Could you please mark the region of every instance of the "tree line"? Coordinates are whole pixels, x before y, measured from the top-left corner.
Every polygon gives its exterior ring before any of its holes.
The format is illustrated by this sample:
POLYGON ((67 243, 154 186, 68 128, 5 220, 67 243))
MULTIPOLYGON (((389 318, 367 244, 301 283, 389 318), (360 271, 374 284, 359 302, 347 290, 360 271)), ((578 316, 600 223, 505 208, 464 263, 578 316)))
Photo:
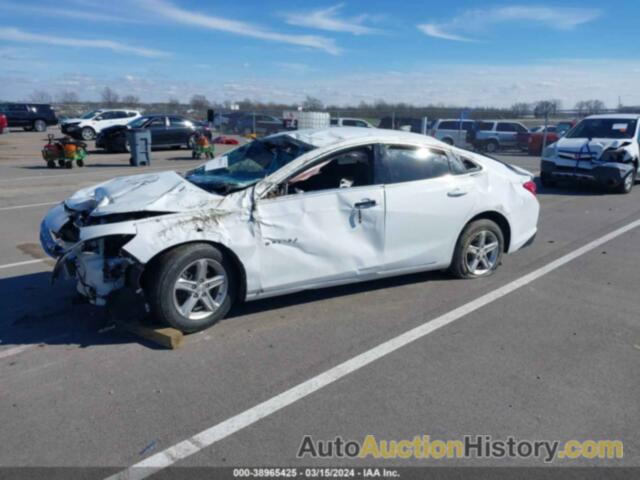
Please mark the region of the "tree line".
MULTIPOLYGON (((294 110, 299 108, 310 111, 327 111, 336 116, 354 116, 368 118, 380 118, 386 116, 417 118, 458 118, 462 115, 466 118, 520 118, 531 117, 542 118, 546 115, 552 117, 563 113, 561 99, 550 99, 533 102, 516 102, 510 108, 490 107, 478 107, 468 108, 440 103, 421 106, 412 105, 402 102, 392 103, 380 100, 371 103, 361 102, 357 105, 348 106, 325 104, 319 99, 309 95, 298 104, 271 102, 263 102, 247 99, 235 102, 228 101, 220 102, 210 101, 204 94, 193 94, 188 103, 181 103, 177 98, 170 98, 165 102, 142 102, 138 96, 130 94, 121 95, 111 87, 107 86, 100 93, 101 102, 82 102, 77 93, 69 90, 63 90, 54 96, 43 90, 36 90, 29 97, 29 101, 56 104, 64 114, 68 110, 73 110, 73 106, 99 103, 100 106, 109 108, 118 107, 136 108, 153 106, 169 113, 189 113, 195 116, 204 117, 208 109, 219 111, 229 111, 233 109, 244 111, 262 112, 280 115, 283 110, 294 110)), ((607 110, 604 101, 593 99, 576 102, 572 112, 579 116, 601 113, 607 110)))

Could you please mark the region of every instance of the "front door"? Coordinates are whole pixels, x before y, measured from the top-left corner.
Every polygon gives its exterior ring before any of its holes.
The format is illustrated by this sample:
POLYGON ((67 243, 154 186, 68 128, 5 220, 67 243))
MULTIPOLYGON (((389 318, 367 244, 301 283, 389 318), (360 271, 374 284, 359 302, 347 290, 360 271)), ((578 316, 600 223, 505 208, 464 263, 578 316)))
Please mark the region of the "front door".
POLYGON ((266 294, 291 291, 371 276, 378 271, 383 258, 385 201, 383 187, 374 181, 374 147, 368 146, 335 154, 295 174, 276 191, 257 201, 254 215, 259 243, 258 248, 261 261, 261 293, 266 294))
POLYGON ((152 146, 165 146, 170 143, 169 132, 167 126, 167 121, 166 117, 162 116, 160 117, 156 117, 148 123, 146 128, 149 128, 151 132, 152 146))

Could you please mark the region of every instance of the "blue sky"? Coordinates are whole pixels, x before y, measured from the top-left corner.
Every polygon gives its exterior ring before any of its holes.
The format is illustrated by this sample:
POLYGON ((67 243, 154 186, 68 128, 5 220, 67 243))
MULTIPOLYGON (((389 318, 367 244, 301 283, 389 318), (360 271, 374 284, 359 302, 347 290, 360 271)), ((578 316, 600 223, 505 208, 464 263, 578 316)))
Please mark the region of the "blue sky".
POLYGON ((271 1, 115 0, 34 0, 27 2, 0 0, 0 99, 26 99, 35 89, 55 94, 65 90, 75 91, 81 98, 96 99, 107 84, 122 95, 133 94, 145 100, 167 100, 170 96, 185 101, 198 92, 218 101, 244 99, 296 102, 311 94, 327 103, 354 104, 378 100, 474 106, 490 105, 507 106, 515 102, 559 97, 568 108, 578 100, 597 98, 614 107, 620 95, 624 104, 640 104, 640 60, 636 46, 640 1, 617 1, 615 10, 598 1, 483 2, 467 1, 428 2, 416 0, 396 1, 271 1))

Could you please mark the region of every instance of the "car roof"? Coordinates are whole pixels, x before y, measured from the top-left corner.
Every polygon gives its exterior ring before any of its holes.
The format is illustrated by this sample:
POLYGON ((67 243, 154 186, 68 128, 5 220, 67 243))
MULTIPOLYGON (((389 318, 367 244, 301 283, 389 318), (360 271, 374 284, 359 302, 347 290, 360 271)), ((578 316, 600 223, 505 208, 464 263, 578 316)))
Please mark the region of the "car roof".
POLYGON ((640 118, 640 114, 625 114, 622 113, 618 114, 603 114, 591 115, 585 118, 590 119, 638 119, 640 118))
POLYGON ((441 142, 431 137, 415 133, 396 130, 381 129, 375 128, 364 129, 360 127, 330 127, 332 128, 314 129, 307 129, 284 132, 275 135, 286 135, 292 138, 319 148, 327 147, 349 141, 366 140, 370 139, 371 141, 382 140, 404 141, 413 143, 417 142, 436 146, 441 145, 441 142))

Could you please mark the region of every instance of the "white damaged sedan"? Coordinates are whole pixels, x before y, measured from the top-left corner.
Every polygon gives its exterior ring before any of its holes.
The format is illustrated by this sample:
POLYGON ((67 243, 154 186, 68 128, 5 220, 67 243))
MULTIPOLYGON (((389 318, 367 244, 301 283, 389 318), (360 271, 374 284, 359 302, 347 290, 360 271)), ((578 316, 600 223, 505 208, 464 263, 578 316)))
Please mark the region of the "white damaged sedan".
POLYGON ((500 264, 503 253, 513 253, 531 242, 536 234, 539 209, 531 174, 520 168, 449 146, 430 137, 398 131, 355 128, 332 128, 281 133, 248 143, 210 161, 183 176, 174 172, 152 173, 122 177, 79 191, 51 210, 42 221, 40 237, 45 252, 59 260, 53 272, 75 278, 78 292, 96 305, 124 305, 130 313, 138 305, 161 321, 187 333, 202 330, 226 315, 233 302, 251 300, 299 291, 422 271, 448 269, 459 278, 478 278, 492 274, 500 264))

